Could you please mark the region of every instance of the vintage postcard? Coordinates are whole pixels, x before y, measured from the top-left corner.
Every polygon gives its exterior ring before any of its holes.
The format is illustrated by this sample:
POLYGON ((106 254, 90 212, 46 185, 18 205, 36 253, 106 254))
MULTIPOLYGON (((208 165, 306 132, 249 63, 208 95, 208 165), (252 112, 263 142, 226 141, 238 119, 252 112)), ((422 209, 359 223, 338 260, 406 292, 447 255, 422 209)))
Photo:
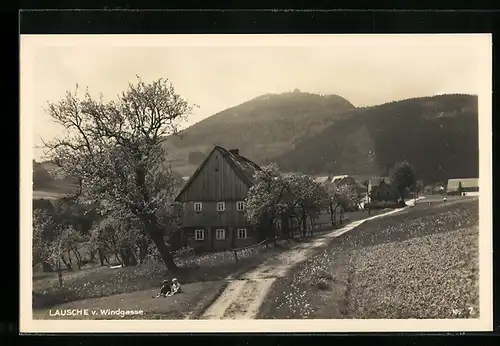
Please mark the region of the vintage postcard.
POLYGON ((492 46, 491 35, 45 35, 21 36, 21 239, 20 332, 271 332, 486 331, 492 329, 492 46))

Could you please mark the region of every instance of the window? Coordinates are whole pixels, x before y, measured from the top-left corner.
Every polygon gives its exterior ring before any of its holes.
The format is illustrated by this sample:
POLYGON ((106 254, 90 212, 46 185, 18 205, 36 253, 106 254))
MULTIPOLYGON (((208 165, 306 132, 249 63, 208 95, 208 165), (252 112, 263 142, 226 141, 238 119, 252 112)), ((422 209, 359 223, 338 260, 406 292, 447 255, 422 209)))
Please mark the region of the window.
POLYGON ((202 203, 200 202, 195 202, 194 204, 194 208, 195 212, 201 212, 202 210, 202 203))
POLYGON ((217 202, 217 211, 221 212, 224 211, 225 211, 225 202, 217 202))
POLYGON ((247 239, 247 230, 245 229, 238 229, 237 238, 240 239, 247 239))
POLYGON ((224 240, 225 238, 225 229, 217 229, 216 232, 216 239, 219 240, 224 240))
POLYGON ((245 207, 245 203, 243 201, 239 201, 236 203, 237 211, 243 211, 245 207))
POLYGON ((195 230, 195 240, 204 240, 204 230, 195 230))

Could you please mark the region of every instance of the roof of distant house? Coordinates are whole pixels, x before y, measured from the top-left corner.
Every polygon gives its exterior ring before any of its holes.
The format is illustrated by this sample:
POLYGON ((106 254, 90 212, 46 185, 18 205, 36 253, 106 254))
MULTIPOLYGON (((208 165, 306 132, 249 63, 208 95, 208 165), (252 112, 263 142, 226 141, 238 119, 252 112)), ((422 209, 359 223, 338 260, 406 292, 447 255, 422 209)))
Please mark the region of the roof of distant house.
POLYGON ((333 182, 337 180, 341 180, 350 176, 346 175, 336 175, 338 176, 333 176, 331 179, 332 183, 333 182))
POLYGON ((374 177, 370 179, 369 180, 369 184, 372 186, 376 186, 378 185, 383 181, 388 184, 390 184, 390 180, 391 181, 389 177, 374 177))
POLYGON ((460 182, 462 184, 462 188, 480 187, 479 186, 479 179, 477 178, 453 178, 455 179, 450 179, 448 180, 447 189, 448 191, 453 190, 458 190, 460 182))
POLYGON ((348 180, 347 179, 352 181, 356 181, 355 178, 349 175, 340 175, 332 177, 331 182, 331 183, 335 183, 340 181, 340 182, 344 181, 348 180))
POLYGON ((318 183, 324 183, 328 181, 329 180, 329 176, 318 176, 320 177, 315 177, 314 180, 318 183))

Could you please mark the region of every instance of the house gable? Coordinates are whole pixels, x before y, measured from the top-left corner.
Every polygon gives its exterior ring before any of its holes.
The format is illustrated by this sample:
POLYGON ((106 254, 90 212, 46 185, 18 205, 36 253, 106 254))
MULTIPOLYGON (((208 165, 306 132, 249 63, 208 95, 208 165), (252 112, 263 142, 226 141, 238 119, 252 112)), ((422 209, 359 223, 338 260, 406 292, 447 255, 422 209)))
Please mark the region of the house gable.
POLYGON ((202 202, 207 201, 233 201, 244 200, 247 192, 251 185, 251 181, 247 175, 245 175, 235 162, 235 158, 228 151, 221 147, 216 146, 209 155, 208 155, 189 179, 179 193, 177 201, 181 202, 196 201, 202 202))
POLYGON ((461 179, 449 179, 447 185, 447 190, 448 192, 453 191, 457 191, 459 188, 460 182, 462 186, 462 189, 478 189, 479 187, 479 179, 475 178, 463 178, 461 179))
POLYGON ((369 194, 371 198, 376 199, 388 199, 388 200, 396 198, 398 195, 397 191, 391 186, 392 185, 387 184, 383 179, 379 184, 373 187, 369 194))

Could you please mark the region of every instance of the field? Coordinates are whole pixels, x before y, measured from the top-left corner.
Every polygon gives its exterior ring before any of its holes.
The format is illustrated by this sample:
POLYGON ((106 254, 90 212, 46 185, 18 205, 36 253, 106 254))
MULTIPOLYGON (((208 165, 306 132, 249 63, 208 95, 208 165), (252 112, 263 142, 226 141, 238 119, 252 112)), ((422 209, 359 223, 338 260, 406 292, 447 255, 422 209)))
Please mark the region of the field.
POLYGON ((119 319, 125 317, 101 313, 101 310, 115 310, 120 309, 126 311, 142 311, 142 314, 134 314, 125 316, 126 319, 176 319, 197 318, 214 300, 226 286, 226 281, 219 281, 198 282, 189 284, 183 286, 183 292, 172 297, 153 299, 152 297, 158 293, 158 288, 153 288, 137 291, 131 293, 119 294, 101 298, 80 300, 58 305, 56 307, 45 309, 37 309, 33 311, 33 319, 42 319, 61 318, 55 315, 57 310, 74 309, 87 309, 95 312, 95 314, 89 313, 87 316, 79 315, 64 317, 66 319, 119 319))
MULTIPOLYGON (((144 290, 159 290, 162 281, 172 279, 172 275, 162 263, 149 262, 135 267, 127 267, 115 268, 107 266, 101 266, 85 267, 81 270, 68 271, 63 274, 64 287, 58 287, 58 279, 56 274, 50 273, 33 273, 33 309, 43 309, 62 304, 85 299, 106 297, 119 294, 128 293, 144 290)), ((253 248, 240 252, 238 263, 235 263, 233 252, 225 252, 209 254, 176 260, 179 270, 175 275, 182 284, 190 284, 200 282, 214 282, 223 280, 230 275, 237 275, 256 266, 273 254, 282 251, 287 245, 281 243, 279 248, 262 246, 253 248)))
POLYGON ((479 313, 478 298, 478 231, 477 226, 479 218, 477 199, 458 198, 446 203, 418 203, 416 207, 410 208, 395 215, 366 223, 335 240, 331 246, 292 270, 288 276, 277 279, 258 314, 258 318, 390 318, 452 318, 477 317, 479 313))
MULTIPOLYGON (((49 318, 49 309, 64 309, 70 307, 99 307, 131 309, 135 306, 142 305, 148 311, 147 318, 185 318, 185 314, 192 313, 191 318, 195 318, 206 302, 215 299, 219 291, 225 287, 227 276, 236 277, 257 267, 275 255, 283 252, 304 240, 299 239, 295 241, 279 241, 279 247, 269 246, 262 246, 250 248, 238 253, 239 263, 235 263, 233 252, 222 252, 175 260, 181 269, 176 276, 186 289, 187 293, 161 303, 157 300, 151 300, 151 296, 156 293, 161 285, 161 281, 173 277, 162 264, 148 263, 134 267, 114 268, 107 266, 90 265, 78 270, 68 271, 63 274, 64 287, 58 287, 58 277, 53 273, 34 273, 33 280, 33 299, 34 317, 39 318, 49 318)), ((367 217, 367 212, 354 212, 345 214, 349 217, 349 222, 367 217)), ((106 316, 96 315, 88 318, 106 318, 106 316)))

